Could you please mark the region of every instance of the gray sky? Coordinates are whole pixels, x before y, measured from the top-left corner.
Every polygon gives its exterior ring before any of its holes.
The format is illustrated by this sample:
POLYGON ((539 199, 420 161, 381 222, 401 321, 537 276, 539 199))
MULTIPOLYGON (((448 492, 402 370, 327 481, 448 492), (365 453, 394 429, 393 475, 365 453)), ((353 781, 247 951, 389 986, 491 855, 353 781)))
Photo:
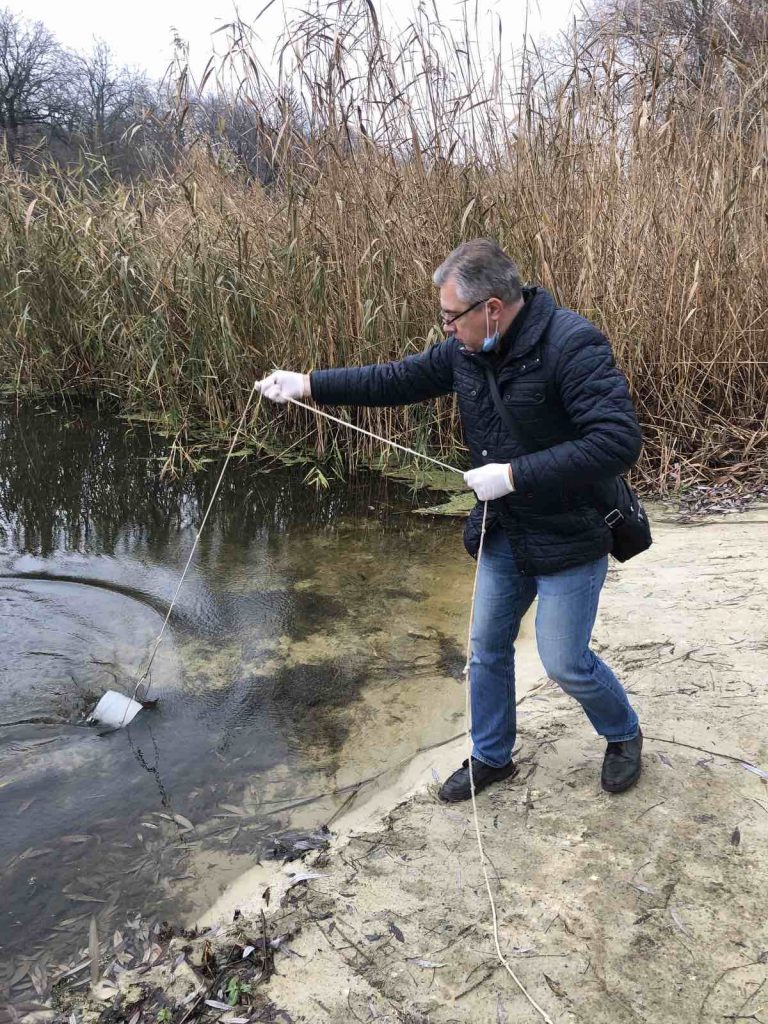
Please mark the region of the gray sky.
MULTIPOLYGON (((172 56, 172 28, 189 43, 192 68, 198 73, 208 59, 214 43, 210 35, 233 18, 234 6, 231 0, 209 0, 205 3, 188 0, 133 0, 111 3, 100 0, 24 0, 5 0, 5 4, 26 19, 42 21, 66 47, 88 50, 94 37, 100 37, 110 45, 119 63, 142 68, 157 77, 163 74, 172 56)), ((494 16, 501 15, 505 48, 517 48, 522 40, 527 4, 518 0, 478 0, 480 22, 489 27, 494 16)), ((529 30, 535 39, 556 34, 566 26, 575 4, 573 0, 532 0, 528 16, 529 30)), ((303 5, 277 0, 259 21, 257 31, 263 41, 262 59, 268 60, 284 22, 284 9, 303 5)), ((376 0, 377 10, 384 10, 384 24, 404 25, 413 8, 412 0, 376 0)), ((460 18, 462 6, 454 0, 434 0, 442 22, 460 18)), ((268 0, 241 0, 238 7, 242 21, 250 24, 268 0)))

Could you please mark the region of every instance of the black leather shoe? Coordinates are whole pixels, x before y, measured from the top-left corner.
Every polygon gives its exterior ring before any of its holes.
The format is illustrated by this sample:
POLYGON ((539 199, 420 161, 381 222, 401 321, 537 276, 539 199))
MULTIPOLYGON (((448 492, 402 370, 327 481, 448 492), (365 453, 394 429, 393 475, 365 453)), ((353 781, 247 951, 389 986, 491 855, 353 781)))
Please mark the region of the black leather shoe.
POLYGON ((632 739, 621 742, 609 742, 607 748, 604 759, 601 778, 602 788, 606 791, 612 793, 622 792, 636 783, 641 773, 641 754, 643 739, 642 732, 638 731, 637 736, 632 739))
MULTIPOLYGON (((471 799, 471 790, 469 764, 468 759, 463 762, 462 766, 447 779, 438 792, 439 799, 446 802, 457 802, 471 799)), ((517 774, 518 768, 512 760, 505 766, 498 768, 492 767, 472 757, 472 775, 476 794, 492 783, 510 778, 517 774)))

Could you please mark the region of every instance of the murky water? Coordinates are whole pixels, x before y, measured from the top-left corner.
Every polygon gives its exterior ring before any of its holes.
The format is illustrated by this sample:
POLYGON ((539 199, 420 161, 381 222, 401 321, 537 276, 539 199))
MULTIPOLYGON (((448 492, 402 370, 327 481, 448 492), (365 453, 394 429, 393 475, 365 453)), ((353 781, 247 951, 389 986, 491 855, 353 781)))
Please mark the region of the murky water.
MULTIPOLYGON (((457 524, 410 514, 425 498, 374 476, 317 490, 303 483, 304 472, 233 463, 185 583, 151 675, 158 709, 141 713, 130 728, 104 737, 82 722, 104 689, 129 691, 161 625, 220 468, 218 461, 179 481, 158 479, 167 444, 145 431, 90 412, 0 409, 0 953, 0 988, 31 958, 50 974, 86 944, 90 916, 95 913, 102 936, 132 914, 179 924, 210 904, 226 884, 256 861, 292 823, 290 805, 304 806, 302 824, 320 824, 343 798, 301 803, 382 771, 418 748, 458 732, 463 706, 460 676, 471 563, 462 556, 457 524)), ((12 996, 31 984, 30 974, 16 982, 12 996)))

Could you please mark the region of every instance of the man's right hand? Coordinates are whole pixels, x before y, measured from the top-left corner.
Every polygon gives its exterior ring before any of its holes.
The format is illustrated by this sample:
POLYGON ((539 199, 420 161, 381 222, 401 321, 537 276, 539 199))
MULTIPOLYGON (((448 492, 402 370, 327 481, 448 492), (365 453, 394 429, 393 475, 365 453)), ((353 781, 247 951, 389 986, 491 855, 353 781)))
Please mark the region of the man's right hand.
POLYGON ((311 397, 310 381, 309 374, 304 374, 288 371, 277 370, 253 386, 259 391, 263 397, 278 403, 285 403, 293 399, 300 400, 311 397))

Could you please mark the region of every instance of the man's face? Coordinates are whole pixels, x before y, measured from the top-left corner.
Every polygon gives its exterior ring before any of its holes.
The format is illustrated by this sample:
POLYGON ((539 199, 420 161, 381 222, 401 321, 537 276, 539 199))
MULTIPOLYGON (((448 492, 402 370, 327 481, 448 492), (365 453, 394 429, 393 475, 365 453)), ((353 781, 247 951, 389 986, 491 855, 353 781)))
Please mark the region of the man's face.
POLYGON ((440 302, 443 330, 447 336, 455 336, 458 342, 473 351, 480 351, 485 338, 495 330, 495 324, 490 321, 488 306, 497 300, 482 301, 472 308, 472 304, 459 298, 454 281, 450 279, 440 287, 440 302))

